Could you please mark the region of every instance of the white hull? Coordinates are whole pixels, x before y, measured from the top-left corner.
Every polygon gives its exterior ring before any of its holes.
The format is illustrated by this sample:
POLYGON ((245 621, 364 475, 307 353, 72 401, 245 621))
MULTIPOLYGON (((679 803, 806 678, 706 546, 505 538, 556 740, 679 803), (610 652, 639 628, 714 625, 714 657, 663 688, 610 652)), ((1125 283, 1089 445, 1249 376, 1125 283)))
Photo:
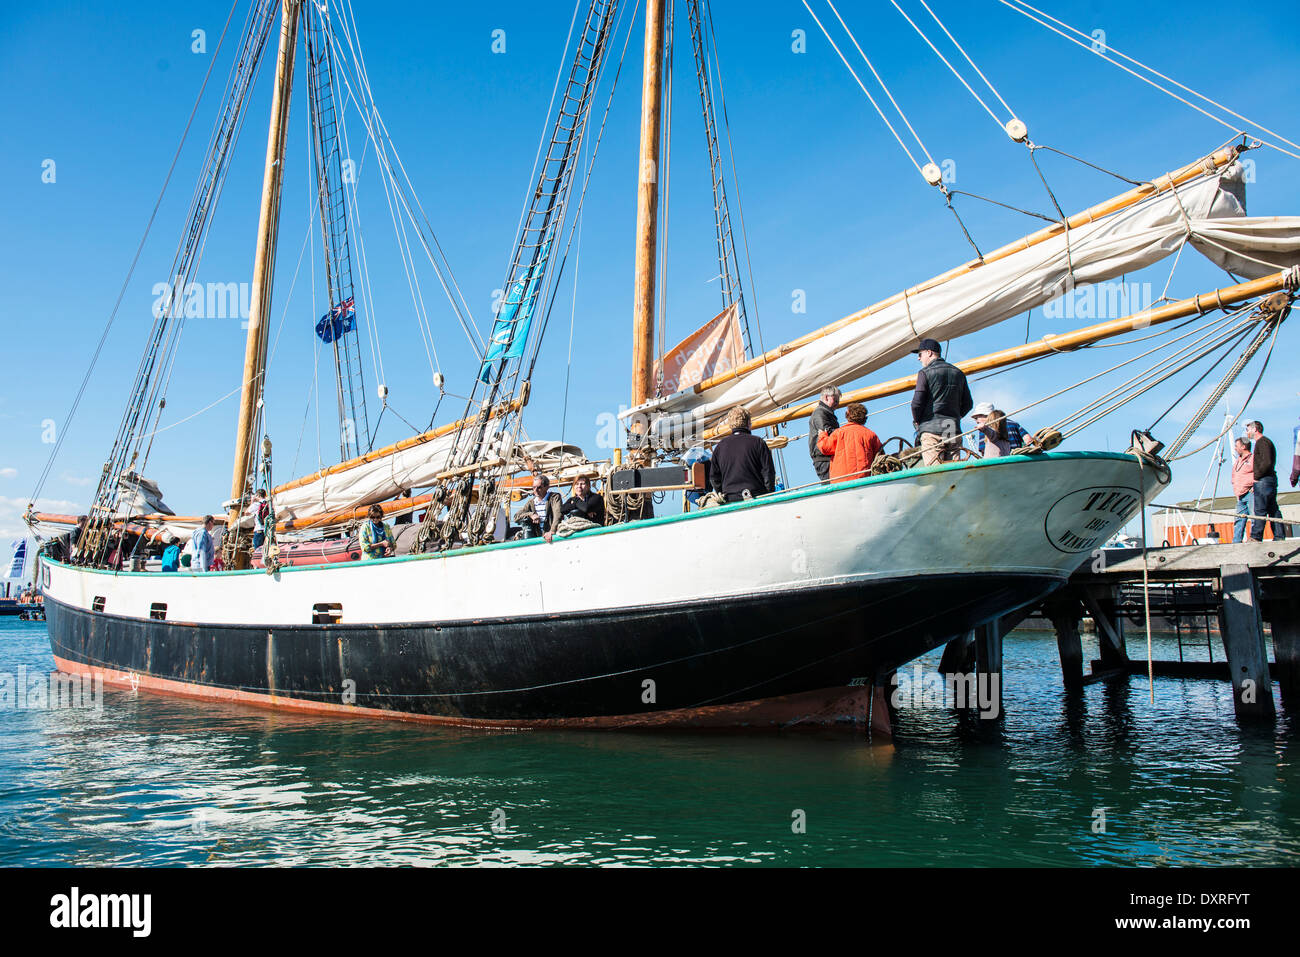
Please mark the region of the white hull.
MULTIPOLYGON (((200 574, 118 573, 46 563, 45 595, 67 605, 90 611, 97 596, 104 598, 103 612, 148 620, 152 606, 165 603, 167 620, 257 627, 310 624, 315 603, 339 603, 344 623, 378 624, 555 615, 703 600, 722 601, 738 595, 916 575, 940 576, 979 573, 1018 573, 1065 578, 1137 511, 1139 469, 1133 457, 1049 455, 950 466, 801 492, 783 493, 750 503, 584 533, 549 543, 539 540, 375 561, 283 569, 272 575, 257 571, 200 574), (1084 489, 1112 489, 1133 495, 1127 509, 1095 513, 1103 524, 1091 530, 1053 516, 1055 543, 1049 538, 1044 520, 1063 498, 1084 489), (1073 530, 1086 544, 1060 547, 1061 532, 1073 530)), ((1156 484, 1153 471, 1145 470, 1149 490, 1156 484)))
POLYGON ((865 685, 957 633, 1033 602, 1057 587, 1163 486, 1156 473, 1124 455, 1075 453, 1018 457, 923 470, 787 493, 703 512, 590 531, 552 544, 539 540, 363 563, 212 574, 113 573, 46 562, 42 566, 54 655, 63 670, 102 672, 110 682, 198 696, 316 710, 346 710, 469 724, 627 727, 655 724, 763 723, 756 717, 812 707, 824 714, 853 685, 865 685), (337 605, 334 623, 313 623, 314 607, 337 605))

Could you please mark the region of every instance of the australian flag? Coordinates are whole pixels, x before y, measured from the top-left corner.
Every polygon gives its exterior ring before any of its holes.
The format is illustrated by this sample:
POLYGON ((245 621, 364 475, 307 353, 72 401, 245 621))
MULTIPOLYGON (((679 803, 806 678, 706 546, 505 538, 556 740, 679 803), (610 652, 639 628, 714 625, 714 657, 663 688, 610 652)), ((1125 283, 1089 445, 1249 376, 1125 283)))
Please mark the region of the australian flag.
POLYGON ((326 343, 331 343, 345 334, 354 330, 356 319, 354 304, 354 297, 349 297, 321 318, 316 325, 316 334, 326 343))

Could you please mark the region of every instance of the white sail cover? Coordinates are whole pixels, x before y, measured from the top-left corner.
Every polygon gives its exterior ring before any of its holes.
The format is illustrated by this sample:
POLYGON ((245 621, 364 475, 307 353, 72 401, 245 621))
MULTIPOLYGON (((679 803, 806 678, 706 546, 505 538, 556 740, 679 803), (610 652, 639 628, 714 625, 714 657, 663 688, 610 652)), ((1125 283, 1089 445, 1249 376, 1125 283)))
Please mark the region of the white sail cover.
POLYGON ((132 471, 127 471, 120 476, 113 514, 118 517, 133 517, 145 514, 175 515, 174 511, 164 503, 160 487, 154 482, 132 471))
MULTIPOLYGON (((461 463, 448 460, 458 435, 454 432, 441 437, 350 468, 321 476, 306 484, 274 493, 273 502, 278 520, 368 505, 395 497, 400 491, 431 486, 440 472, 461 463)), ((499 436, 499 419, 492 419, 487 426, 484 458, 500 456, 508 445, 508 437, 499 436)))
POLYGON ((1300 217, 1250 217, 1202 219, 1194 221, 1190 241, 1195 249, 1226 270, 1249 279, 1256 279, 1289 268, 1300 266, 1300 217))
POLYGON ((824 383, 847 384, 908 354, 922 337, 946 340, 973 333, 1052 300, 1067 289, 1067 279, 1076 286, 1103 281, 1144 268, 1175 252, 1189 238, 1230 259, 1248 276, 1239 253, 1258 248, 1257 259, 1282 262, 1281 249, 1264 250, 1263 245, 1287 246, 1295 256, 1296 221, 1245 220, 1238 170, 1231 166, 1228 171, 1201 176, 1178 188, 1176 194, 1167 190, 1123 209, 904 297, 899 302, 867 308, 830 333, 789 351, 748 372, 697 393, 690 388, 650 402, 623 415, 646 415, 659 436, 688 435, 717 423, 729 407, 740 404, 756 416, 815 395, 824 383), (1230 251, 1196 241, 1197 231, 1230 251))

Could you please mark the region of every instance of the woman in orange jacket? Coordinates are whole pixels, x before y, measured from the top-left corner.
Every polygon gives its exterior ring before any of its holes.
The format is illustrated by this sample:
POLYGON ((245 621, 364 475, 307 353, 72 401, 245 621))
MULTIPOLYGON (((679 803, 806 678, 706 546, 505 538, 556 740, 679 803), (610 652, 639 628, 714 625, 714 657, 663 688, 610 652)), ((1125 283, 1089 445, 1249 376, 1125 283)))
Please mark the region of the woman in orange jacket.
POLYGON ((867 409, 861 403, 852 403, 845 409, 846 423, 833 432, 819 431, 818 447, 823 454, 832 456, 829 475, 831 481, 845 481, 869 476, 873 461, 882 450, 882 445, 876 433, 864 426, 867 416, 867 409))

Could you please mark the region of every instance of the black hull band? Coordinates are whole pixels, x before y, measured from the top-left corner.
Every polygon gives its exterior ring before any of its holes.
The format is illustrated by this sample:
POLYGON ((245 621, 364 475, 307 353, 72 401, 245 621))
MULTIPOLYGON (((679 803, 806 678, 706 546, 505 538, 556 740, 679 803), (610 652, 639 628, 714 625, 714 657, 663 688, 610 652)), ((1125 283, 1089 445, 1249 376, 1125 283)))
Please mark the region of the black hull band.
POLYGON ((257 696, 451 719, 527 722, 631 715, 732 704, 869 682, 964 631, 1043 597, 1062 582, 1051 576, 974 574, 911 577, 641 609, 449 623, 229 626, 133 619, 95 613, 47 600, 48 629, 54 656, 63 662, 223 691, 232 701, 257 696))

